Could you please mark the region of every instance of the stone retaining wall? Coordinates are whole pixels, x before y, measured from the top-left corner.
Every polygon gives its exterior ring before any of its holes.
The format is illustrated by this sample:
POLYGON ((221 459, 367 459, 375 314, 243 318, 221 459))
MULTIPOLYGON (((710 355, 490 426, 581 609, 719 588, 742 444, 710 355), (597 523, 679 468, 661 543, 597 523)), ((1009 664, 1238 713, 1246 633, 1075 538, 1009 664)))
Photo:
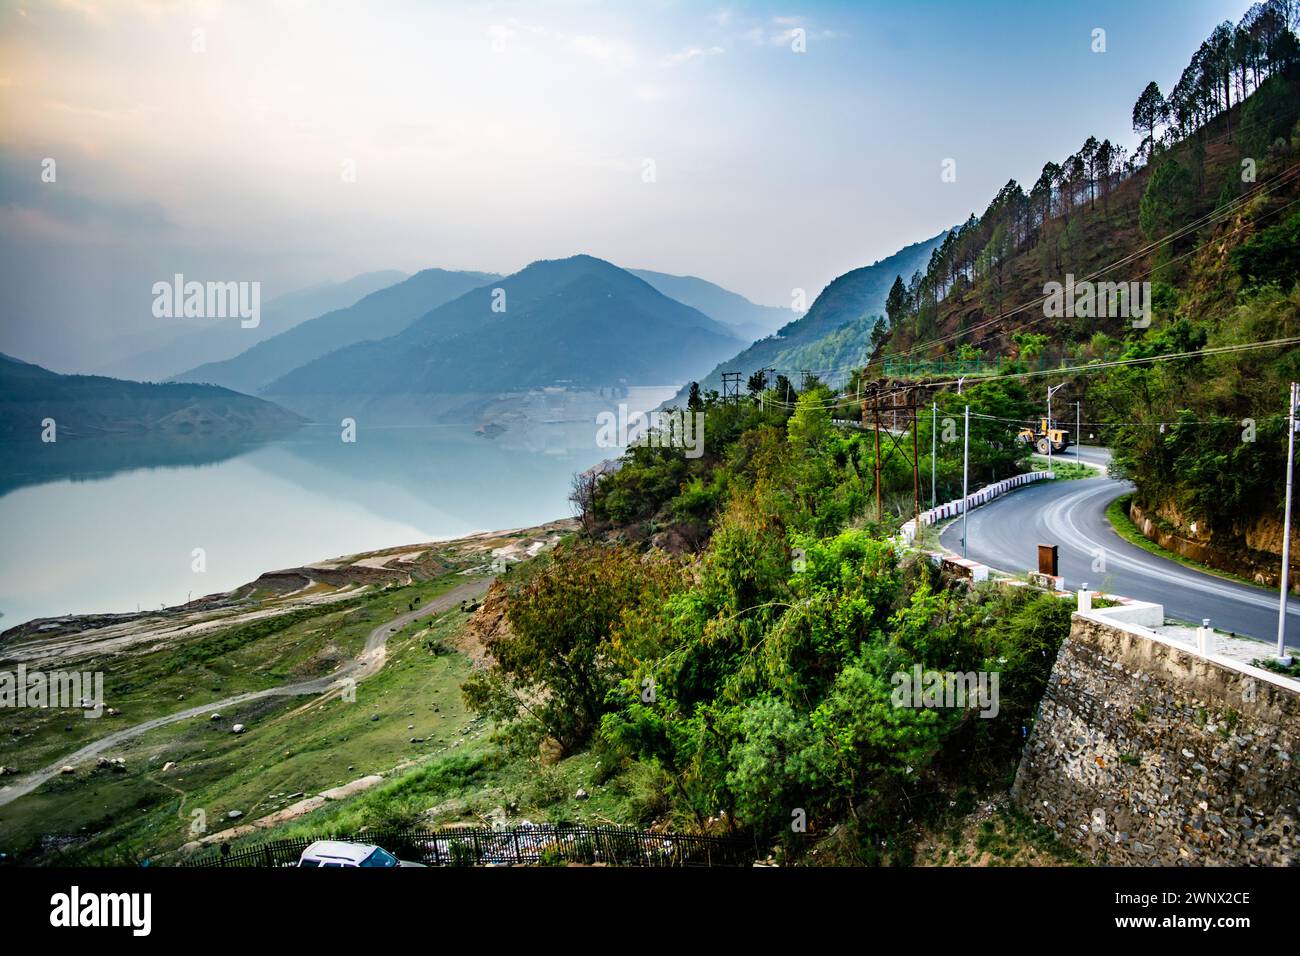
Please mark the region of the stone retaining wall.
POLYGON ((1300 684, 1259 668, 1198 654, 1136 624, 1104 619, 1096 613, 1075 613, 1071 634, 1062 645, 1011 792, 1018 805, 1097 863, 1122 865, 1296 865, 1300 860, 1300 684))

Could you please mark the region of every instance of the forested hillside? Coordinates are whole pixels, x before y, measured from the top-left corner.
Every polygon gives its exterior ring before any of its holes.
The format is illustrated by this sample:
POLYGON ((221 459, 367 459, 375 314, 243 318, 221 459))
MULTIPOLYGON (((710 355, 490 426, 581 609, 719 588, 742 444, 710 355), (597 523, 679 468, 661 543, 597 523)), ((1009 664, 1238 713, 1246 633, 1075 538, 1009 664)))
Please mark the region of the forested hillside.
MULTIPOLYGON (((703 397, 706 455, 688 462, 676 448, 634 447, 618 472, 575 492, 586 532, 496 583, 487 603, 506 610, 486 642, 492 663, 464 685, 469 704, 500 722, 500 744, 517 755, 598 753, 610 787, 633 789, 638 814, 682 829, 742 832, 791 859, 838 862, 909 862, 922 831, 968 811, 976 798, 1005 788, 1069 619, 1069 604, 1027 589, 973 591, 940 576, 928 561, 900 553, 888 536, 899 520, 891 510, 877 523, 872 506, 873 445, 864 434, 832 425, 833 393, 810 381, 789 408, 774 390, 730 404, 703 397), (999 719, 981 719, 975 708, 924 709, 894 706, 895 675, 917 667, 950 671, 999 670, 999 719)), ((980 478, 1013 474, 1027 451, 993 429, 972 438, 980 478)), ((964 396, 986 412, 1007 414, 1024 407, 1025 395, 1014 383, 985 382, 964 396)), ((890 494, 910 493, 911 473, 893 457, 886 478, 890 494)))
POLYGON ((0 353, 0 439, 54 445, 60 440, 114 435, 187 436, 241 436, 246 440, 291 431, 302 424, 302 418, 272 403, 220 387, 181 383, 140 383, 98 376, 62 375, 0 353))
POLYGON ((1136 504, 1166 529, 1222 555, 1223 566, 1267 580, 1276 574, 1280 537, 1287 383, 1300 377, 1299 325, 1297 279, 1300 275, 1300 54, 1280 3, 1254 6, 1239 25, 1221 24, 1202 45, 1166 98, 1154 82, 1138 93, 1131 121, 1144 140, 1135 156, 1091 135, 1075 155, 1047 164, 1028 192, 1013 180, 1003 187, 981 216, 973 216, 934 251, 926 270, 895 281, 888 306, 892 330, 874 357, 881 372, 938 381, 1000 361, 1025 361, 1025 380, 1040 397, 1049 383, 1067 382, 1056 407, 1082 401, 1084 430, 1113 445, 1116 469, 1137 482, 1136 504), (1128 298, 1079 297, 1069 312, 1054 307, 1052 293, 1072 282, 1123 283, 1128 298), (1149 282, 1151 315, 1135 315, 1133 291, 1149 282), (1166 361, 1160 356, 1203 352, 1186 360, 1166 361), (1250 343, 1274 344, 1242 351, 1250 343))

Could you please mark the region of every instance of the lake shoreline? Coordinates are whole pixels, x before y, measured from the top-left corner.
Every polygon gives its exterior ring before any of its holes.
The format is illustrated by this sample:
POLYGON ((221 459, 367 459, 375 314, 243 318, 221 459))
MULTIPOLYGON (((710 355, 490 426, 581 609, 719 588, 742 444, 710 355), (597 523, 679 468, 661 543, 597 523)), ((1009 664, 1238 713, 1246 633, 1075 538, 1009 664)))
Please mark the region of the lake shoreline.
MULTIPOLYGON (((561 518, 526 527, 479 531, 463 535, 352 553, 297 566, 263 571, 257 578, 225 591, 211 593, 177 605, 151 610, 73 614, 34 618, 0 631, 0 662, 9 662, 6 652, 15 644, 73 637, 95 631, 130 629, 132 625, 153 626, 184 622, 198 615, 230 613, 263 604, 284 602, 287 610, 310 598, 312 588, 323 585, 347 595, 368 587, 385 587, 409 583, 416 570, 416 557, 444 551, 501 553, 500 559, 509 563, 531 555, 527 548, 511 549, 508 541, 532 541, 569 533, 578 529, 577 518, 561 518)), ((457 573, 471 574, 473 567, 457 573)))
MULTIPOLYGON (((560 394, 538 396, 539 405, 522 419, 492 419, 498 427, 479 432, 470 426, 389 428, 358 417, 355 434, 330 425, 306 425, 285 438, 260 443, 218 442, 79 441, 12 449, 0 460, 0 583, 0 632, 33 621, 77 616, 126 615, 177 607, 240 587, 269 569, 289 569, 332 555, 386 548, 393 542, 439 542, 490 529, 531 527, 568 513, 573 476, 622 450, 602 445, 596 419, 574 410, 560 394)), ((629 412, 657 404, 665 389, 638 388, 606 400, 615 409, 628 402, 629 412)))

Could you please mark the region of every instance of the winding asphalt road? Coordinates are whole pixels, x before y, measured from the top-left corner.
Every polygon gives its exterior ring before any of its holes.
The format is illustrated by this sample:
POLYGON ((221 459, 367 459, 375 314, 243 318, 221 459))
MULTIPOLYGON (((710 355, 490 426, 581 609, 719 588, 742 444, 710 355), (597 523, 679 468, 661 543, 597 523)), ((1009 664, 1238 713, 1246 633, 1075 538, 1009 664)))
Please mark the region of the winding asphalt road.
POLYGON ((268 697, 299 696, 323 694, 347 678, 360 681, 380 670, 386 658, 386 643, 390 636, 412 621, 446 610, 461 601, 477 598, 486 592, 492 578, 486 578, 459 585, 450 591, 431 600, 422 606, 381 624, 370 632, 361 653, 354 659, 327 676, 233 696, 159 717, 112 733, 66 756, 41 770, 27 774, 0 788, 0 807, 31 792, 58 774, 64 765, 76 765, 156 728, 268 697))
MULTIPOLYGON (((1162 604, 1167 618, 1195 624, 1208 617, 1216 629, 1275 643, 1278 611, 1278 591, 1246 585, 1195 570, 1151 553, 1124 540, 1113 530, 1104 512, 1111 501, 1133 488, 1130 482, 1101 477, 1031 484, 969 512, 968 558, 1010 573, 1037 569, 1037 544, 1058 544, 1059 569, 1069 590, 1084 584, 1111 593, 1162 604)), ((1292 599, 1287 608, 1287 647, 1300 646, 1300 602, 1292 599)), ((956 520, 943 530, 940 541, 951 551, 961 554, 962 521, 956 520)), ((1080 454, 1084 461, 1102 465, 1110 458, 1105 449, 1083 446, 1080 454)), ((1058 458, 1073 461, 1073 449, 1058 458)))

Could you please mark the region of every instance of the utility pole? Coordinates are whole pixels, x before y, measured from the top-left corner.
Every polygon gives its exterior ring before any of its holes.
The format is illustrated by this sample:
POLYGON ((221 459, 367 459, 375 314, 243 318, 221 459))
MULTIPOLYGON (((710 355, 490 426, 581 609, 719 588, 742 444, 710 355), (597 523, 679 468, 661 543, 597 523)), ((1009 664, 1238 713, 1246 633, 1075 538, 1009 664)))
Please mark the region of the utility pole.
POLYGON ((1285 490, 1284 523, 1282 543, 1282 557, 1277 644, 1277 657, 1280 662, 1290 665, 1291 657, 1286 653, 1285 642, 1286 618, 1289 589, 1290 567, 1290 541, 1294 467, 1294 449, 1297 424, 1297 412, 1300 407, 1300 384, 1290 383, 1288 418, 1288 448, 1285 490))
POLYGON ((763 384, 763 388, 760 394, 760 410, 765 413, 766 409, 766 393, 769 381, 767 373, 771 372, 773 376, 770 383, 774 388, 776 384, 775 377, 776 369, 773 367, 765 367, 759 369, 757 374, 762 375, 763 384))
POLYGON ((881 522, 883 518, 881 487, 882 470, 881 465, 880 426, 879 394, 878 391, 873 400, 873 419, 875 439, 875 451, 874 470, 877 517, 877 522, 881 522))
POLYGON ((1047 390, 1047 419, 1045 433, 1048 446, 1048 471, 1052 471, 1052 442, 1050 433, 1053 427, 1052 410, 1052 398, 1056 391, 1064 387, 1064 382, 1054 387, 1049 386, 1047 390))
POLYGON ((932 477, 931 500, 931 508, 936 507, 936 480, 937 458, 937 400, 932 403, 932 477))
POLYGON ((912 416, 911 429, 913 441, 913 450, 912 457, 914 477, 914 526, 918 535, 920 531, 919 508, 920 497, 919 484, 918 410, 919 406, 913 398, 908 402, 911 406, 912 416))
POLYGON ((868 406, 871 413, 871 427, 874 432, 875 451, 874 470, 877 521, 883 521, 883 466, 885 458, 895 453, 899 454, 911 465, 913 472, 914 517, 919 518, 920 507, 919 414, 919 386, 903 386, 887 387, 878 382, 867 384, 867 399, 863 405, 863 426, 867 426, 868 406), (911 416, 909 429, 882 428, 883 413, 890 412, 896 425, 899 410, 911 416), (910 454, 906 448, 905 440, 910 429, 912 445, 910 454), (887 453, 883 449, 882 430, 890 446, 887 453), (881 406, 887 400, 887 407, 881 406))
POLYGON ((738 372, 722 372, 723 392, 723 399, 724 403, 729 401, 734 404, 739 402, 741 396, 739 396, 742 373, 738 372))
POLYGON ((969 404, 965 408, 965 426, 963 472, 963 504, 962 513, 963 517, 962 538, 962 553, 964 559, 967 555, 968 521, 969 502, 968 497, 969 444, 969 404))
POLYGON ((1081 417, 1081 401, 1076 401, 1076 430, 1075 434, 1076 462, 1077 466, 1080 462, 1081 417))

